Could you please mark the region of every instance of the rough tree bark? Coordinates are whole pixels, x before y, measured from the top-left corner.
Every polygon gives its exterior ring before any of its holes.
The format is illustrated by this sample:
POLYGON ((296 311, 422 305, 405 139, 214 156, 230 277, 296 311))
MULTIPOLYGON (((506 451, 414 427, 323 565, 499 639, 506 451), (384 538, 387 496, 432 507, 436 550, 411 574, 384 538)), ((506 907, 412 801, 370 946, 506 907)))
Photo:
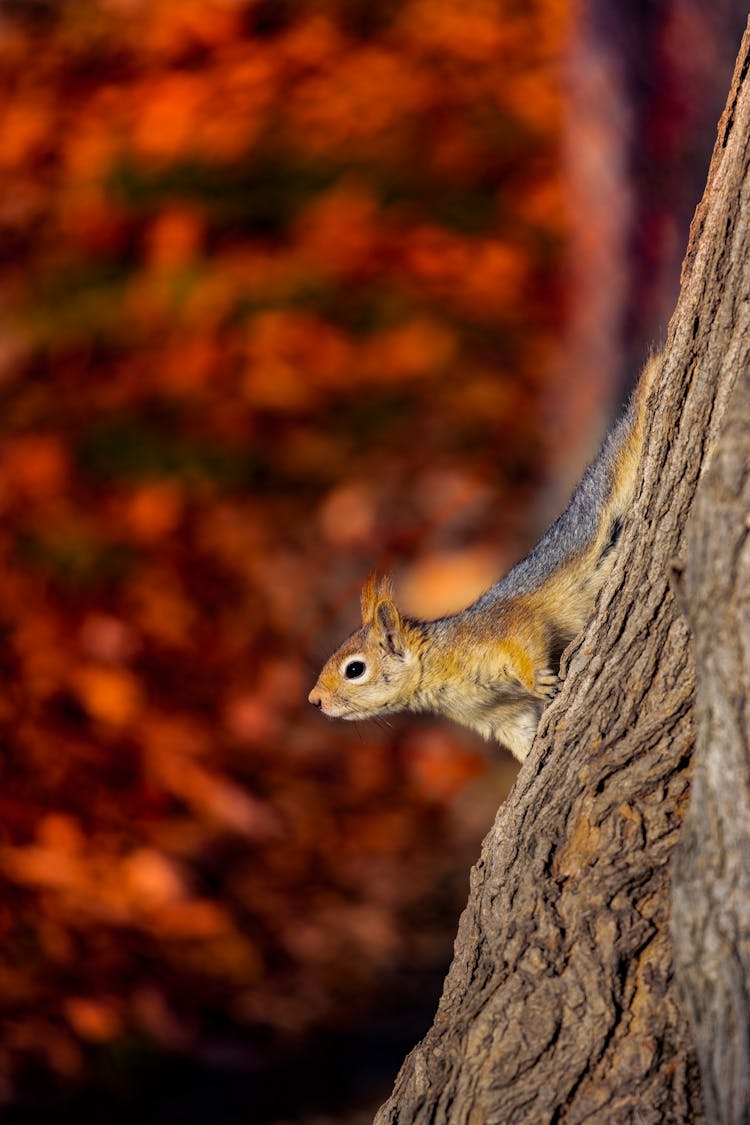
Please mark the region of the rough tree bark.
POLYGON ((568 654, 564 689, 544 717, 534 748, 482 848, 434 1025, 406 1060, 376 1124, 418 1122, 519 1123, 663 1123, 704 1121, 700 1058, 710 1121, 747 1121, 750 952, 748 890, 750 662, 748 507, 749 497, 750 226, 750 30, 745 32, 704 195, 693 222, 677 308, 669 328, 660 383, 654 390, 640 489, 615 571, 587 628, 568 654), (695 800, 678 870, 676 905, 681 994, 675 983, 670 925, 670 865, 688 801, 696 712, 701 744, 695 800), (686 548, 685 531, 700 479, 718 442, 713 471, 707 474, 686 548), (743 375, 732 410, 724 410, 738 372, 743 375), (694 651, 700 668, 698 707, 694 707, 694 651), (687 1012, 696 1027, 697 1056, 687 1012))
MULTIPOLYGON (((707 475, 700 484, 688 530, 684 599, 690 624, 696 660, 696 746, 691 797, 673 867, 672 926, 678 983, 690 1015, 702 1074, 707 1115, 710 1121, 741 1124, 750 1121, 750 541, 750 384, 746 378, 737 384, 728 404, 727 421, 707 475)), ((744 332, 750 331, 744 312, 744 332)))
MULTIPOLYGON (((682 602, 688 618, 696 661, 696 746, 691 797, 673 867, 672 924, 677 981, 690 1015, 703 1081, 708 1120, 737 1124, 750 1121, 750 539, 750 381, 747 377, 747 356, 750 345, 750 262, 747 212, 734 211, 725 194, 710 216, 724 230, 740 227, 727 241, 725 254, 738 257, 733 266, 736 285, 720 293, 714 315, 719 324, 730 326, 723 364, 741 374, 729 399, 719 443, 699 487, 688 527, 682 602)), ((745 128, 744 107, 739 100, 726 124, 734 130, 745 128)), ((745 162, 732 169, 732 177, 749 175, 745 162)), ((742 61, 742 78, 750 63, 750 56, 742 61)), ((695 346, 702 353, 700 331, 695 346)))

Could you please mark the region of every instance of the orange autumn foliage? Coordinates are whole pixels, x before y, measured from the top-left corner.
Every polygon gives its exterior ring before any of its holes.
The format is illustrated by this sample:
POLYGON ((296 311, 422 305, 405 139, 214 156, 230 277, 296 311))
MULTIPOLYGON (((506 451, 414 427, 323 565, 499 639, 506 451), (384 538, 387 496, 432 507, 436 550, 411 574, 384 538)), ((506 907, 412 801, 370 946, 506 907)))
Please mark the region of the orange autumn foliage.
MULTIPOLYGON (((0 235, 5 243, 0 316, 0 619, 3 673, 0 874, 8 889, 0 913, 0 1073, 15 1090, 29 1073, 84 1079, 106 1050, 131 1041, 196 1056, 216 1027, 239 1043, 312 1033, 372 1006, 390 968, 420 968, 415 918, 453 881, 458 851, 468 861, 482 824, 466 810, 498 801, 479 749, 432 727, 358 730, 324 725, 304 702, 315 664, 355 616, 358 583, 373 564, 397 558, 418 573, 435 557, 455 560, 453 593, 465 598, 500 542, 522 527, 524 492, 502 481, 538 481, 544 465, 535 427, 548 353, 563 317, 561 262, 566 231, 559 159, 561 53, 569 10, 560 0, 544 0, 527 11, 485 0, 360 4, 242 0, 80 0, 25 18, 20 4, 0 22, 0 235)), ((463 882, 434 942, 448 948, 463 882)))

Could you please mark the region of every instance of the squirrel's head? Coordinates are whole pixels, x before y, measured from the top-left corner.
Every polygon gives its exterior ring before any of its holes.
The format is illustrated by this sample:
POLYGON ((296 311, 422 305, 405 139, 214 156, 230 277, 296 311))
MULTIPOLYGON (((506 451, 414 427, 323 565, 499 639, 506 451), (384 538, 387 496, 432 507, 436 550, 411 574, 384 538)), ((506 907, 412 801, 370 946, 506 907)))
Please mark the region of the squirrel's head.
POLYGON ((366 582, 361 594, 362 627, 352 634, 328 659, 308 699, 327 716, 351 720, 364 719, 402 710, 406 707, 419 679, 419 658, 409 628, 402 618, 394 602, 392 584, 389 578, 372 575, 366 582))

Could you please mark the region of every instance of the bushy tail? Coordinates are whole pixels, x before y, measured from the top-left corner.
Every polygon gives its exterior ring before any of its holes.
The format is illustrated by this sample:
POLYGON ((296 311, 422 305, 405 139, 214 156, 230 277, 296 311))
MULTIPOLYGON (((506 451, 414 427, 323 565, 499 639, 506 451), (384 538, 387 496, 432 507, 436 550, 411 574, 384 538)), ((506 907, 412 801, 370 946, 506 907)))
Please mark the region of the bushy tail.
POLYGON ((572 620, 580 615, 579 606, 587 606, 586 615, 595 595, 611 567, 612 557, 633 499, 644 436, 647 405, 651 390, 661 369, 661 354, 653 353, 647 361, 627 409, 606 440, 598 456, 587 470, 575 491, 568 506, 542 537, 535 549, 487 593, 477 605, 517 598, 543 591, 545 599, 550 591, 564 602, 570 597, 572 620))
POLYGON ((608 516, 612 521, 622 521, 629 510, 634 497, 637 476, 644 440, 648 404, 651 392, 661 372, 662 366, 662 353, 652 352, 646 361, 626 412, 608 440, 615 442, 613 465, 609 473, 610 480, 609 499, 605 503, 604 524, 608 516))

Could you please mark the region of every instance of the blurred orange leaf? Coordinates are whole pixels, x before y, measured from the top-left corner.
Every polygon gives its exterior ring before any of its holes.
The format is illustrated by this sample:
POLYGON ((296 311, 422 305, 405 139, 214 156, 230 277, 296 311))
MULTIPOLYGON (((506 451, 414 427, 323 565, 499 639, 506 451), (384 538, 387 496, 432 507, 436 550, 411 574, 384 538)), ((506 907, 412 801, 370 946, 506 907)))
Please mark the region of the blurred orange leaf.
POLYGON ((4 480, 4 487, 24 499, 46 498, 58 495, 67 486, 70 468, 69 455, 60 437, 56 435, 28 435, 12 439, 5 446, 0 459, 0 466, 4 480))
POLYGON ((183 939, 211 939, 231 931, 234 925, 227 912, 215 903, 205 900, 190 900, 184 902, 163 904, 154 910, 152 917, 153 923, 160 935, 166 938, 183 939))
POLYGON ((96 719, 116 727, 124 726, 136 717, 141 706, 143 695, 140 683, 132 673, 121 668, 104 667, 95 665, 84 665, 75 670, 72 677, 73 686, 87 711, 96 719))
POLYGON ((123 516, 128 531, 138 540, 145 543, 156 542, 176 528, 181 518, 183 509, 183 495, 176 482, 162 481, 142 486, 135 490, 131 494, 123 503, 123 516))
POLYGON ((126 887, 129 893, 140 906, 149 907, 160 907, 167 903, 182 899, 186 891, 185 880, 175 863, 162 853, 153 849, 141 848, 124 860, 122 866, 122 872, 126 887))
POLYGON ((65 1001, 64 1008, 65 1014, 73 1030, 82 1038, 96 1042, 103 1042, 113 1038, 122 1030, 121 1018, 113 1002, 84 997, 71 997, 65 1001))
POLYGON ((224 827, 253 839, 264 839, 278 835, 280 828, 276 814, 268 805, 254 797, 232 782, 187 759, 174 759, 162 754, 158 759, 152 761, 153 768, 160 781, 170 792, 188 802, 196 812, 218 822, 224 827))

